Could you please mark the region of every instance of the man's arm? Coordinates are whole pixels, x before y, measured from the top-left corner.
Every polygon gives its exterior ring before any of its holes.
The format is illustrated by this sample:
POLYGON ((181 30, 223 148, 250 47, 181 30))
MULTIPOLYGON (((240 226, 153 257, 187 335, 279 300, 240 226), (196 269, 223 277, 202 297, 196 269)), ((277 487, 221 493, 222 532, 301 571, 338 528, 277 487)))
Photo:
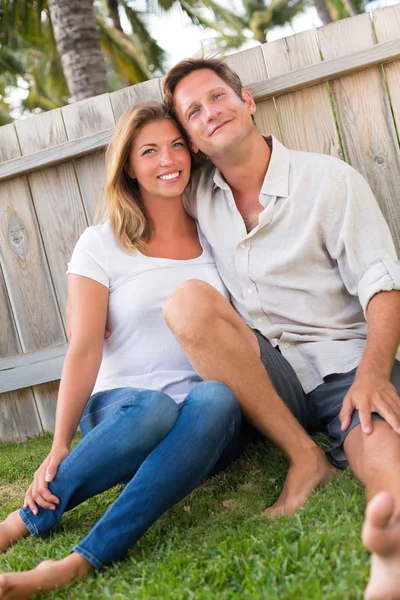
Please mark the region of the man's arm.
POLYGON ((358 410, 363 431, 367 434, 372 432, 371 412, 378 412, 400 436, 400 399, 394 387, 390 382, 390 376, 397 350, 400 343, 400 291, 394 290, 375 294, 370 301, 367 308, 367 321, 368 327, 367 342, 363 357, 358 367, 355 380, 344 400, 340 416, 343 431, 350 426, 352 411, 358 410))

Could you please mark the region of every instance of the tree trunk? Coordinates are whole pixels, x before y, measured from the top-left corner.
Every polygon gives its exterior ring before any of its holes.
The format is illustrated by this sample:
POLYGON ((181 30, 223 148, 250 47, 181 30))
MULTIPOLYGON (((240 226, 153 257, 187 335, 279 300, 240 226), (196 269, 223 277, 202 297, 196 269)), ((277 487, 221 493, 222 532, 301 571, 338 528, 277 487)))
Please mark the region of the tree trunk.
POLYGON ((109 15, 113 22, 114 27, 120 31, 123 32, 119 14, 118 7, 118 0, 107 0, 107 3, 109 15))
POLYGON ((343 4, 344 4, 349 14, 349 16, 354 16, 358 14, 358 11, 356 6, 353 0, 343 0, 343 4))
POLYGON ((316 9, 318 16, 324 26, 325 25, 333 22, 333 20, 330 13, 326 3, 325 0, 312 0, 312 3, 316 9))
POLYGON ((92 0, 48 0, 48 5, 55 37, 63 68, 64 73, 73 101, 77 101, 108 92, 108 87, 104 58, 101 50, 99 33, 96 24, 92 0))

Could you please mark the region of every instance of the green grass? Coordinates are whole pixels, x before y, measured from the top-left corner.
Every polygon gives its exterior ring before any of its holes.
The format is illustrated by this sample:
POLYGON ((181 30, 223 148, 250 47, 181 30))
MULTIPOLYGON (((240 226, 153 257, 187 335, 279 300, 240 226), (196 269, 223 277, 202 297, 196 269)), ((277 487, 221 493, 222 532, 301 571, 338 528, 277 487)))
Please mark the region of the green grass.
MULTIPOLYGON (((338 480, 315 492, 308 504, 293 517, 274 519, 265 517, 261 510, 276 499, 283 483, 287 466, 285 458, 275 449, 257 441, 250 447, 245 456, 223 473, 209 480, 160 519, 137 544, 124 561, 49 595, 52 600, 120 599, 145 600, 149 599, 182 600, 196 599, 269 600, 338 600, 361 599, 367 576, 369 559, 360 542, 360 532, 365 504, 363 490, 350 473, 346 471, 338 480)), ((51 534, 40 539, 27 538, 18 542, 4 555, 0 556, 0 572, 33 568, 43 559, 58 559, 68 554, 69 550, 89 529, 119 493, 114 489, 89 501, 67 514, 51 534)), ((48 437, 21 444, 0 446, 0 519, 19 507, 32 474, 49 450, 52 438, 48 437)))

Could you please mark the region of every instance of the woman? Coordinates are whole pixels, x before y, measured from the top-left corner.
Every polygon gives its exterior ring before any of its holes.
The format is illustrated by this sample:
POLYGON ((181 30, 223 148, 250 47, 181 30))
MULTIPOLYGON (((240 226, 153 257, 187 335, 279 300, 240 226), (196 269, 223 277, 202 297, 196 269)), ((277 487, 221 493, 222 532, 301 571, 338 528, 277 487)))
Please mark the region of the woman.
POLYGON ((107 180, 105 202, 100 211, 100 224, 86 230, 78 242, 68 268, 71 340, 65 361, 59 391, 54 441, 50 453, 36 473, 21 510, 10 515, 0 526, 0 550, 5 551, 14 540, 30 534, 40 536, 58 522, 65 511, 121 482, 127 484, 117 499, 67 558, 44 562, 33 571, 0 575, 0 599, 28 598, 39 590, 45 592, 121 558, 159 516, 194 489, 206 476, 227 465, 237 457, 241 417, 238 403, 232 392, 220 382, 201 382, 163 320, 162 308, 166 299, 180 283, 188 279, 200 279, 212 285, 222 294, 227 295, 206 242, 183 207, 181 197, 190 177, 191 158, 183 133, 162 105, 153 102, 132 107, 121 117, 107 155, 107 180), (70 453, 70 444, 80 420, 83 440, 70 453), (106 325, 113 333, 107 340, 103 339, 106 325))

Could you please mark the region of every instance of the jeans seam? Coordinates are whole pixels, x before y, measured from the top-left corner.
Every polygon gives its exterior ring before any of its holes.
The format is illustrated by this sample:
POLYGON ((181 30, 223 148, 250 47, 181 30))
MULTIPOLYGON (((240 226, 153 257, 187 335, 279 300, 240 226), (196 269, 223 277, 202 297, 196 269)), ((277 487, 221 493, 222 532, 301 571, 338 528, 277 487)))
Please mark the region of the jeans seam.
POLYGON ((39 537, 40 535, 38 528, 30 521, 28 517, 23 510, 24 509, 21 509, 19 514, 23 522, 31 534, 35 537, 39 537))
POLYGON ((91 563, 95 568, 95 569, 100 570, 103 566, 101 562, 94 556, 89 552, 83 548, 78 544, 72 548, 71 553, 74 552, 78 553, 91 563))

